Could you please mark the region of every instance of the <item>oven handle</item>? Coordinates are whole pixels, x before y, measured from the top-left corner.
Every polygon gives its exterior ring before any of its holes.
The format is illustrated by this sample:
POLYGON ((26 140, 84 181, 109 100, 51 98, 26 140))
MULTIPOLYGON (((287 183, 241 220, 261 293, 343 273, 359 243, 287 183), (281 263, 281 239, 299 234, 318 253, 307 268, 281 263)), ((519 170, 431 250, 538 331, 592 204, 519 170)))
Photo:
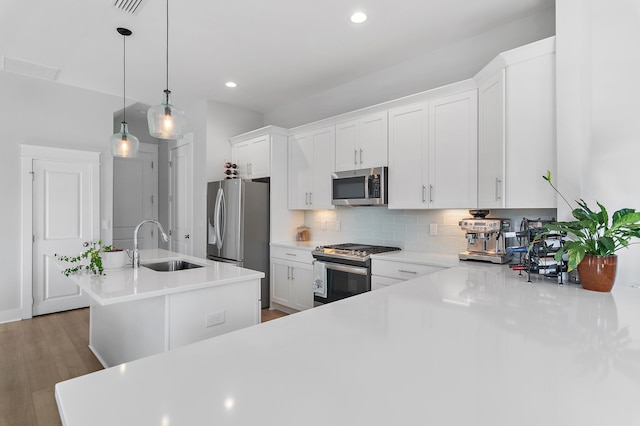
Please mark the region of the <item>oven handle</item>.
POLYGON ((326 268, 327 269, 338 271, 340 272, 351 273, 359 275, 365 275, 363 276, 369 275, 368 269, 366 268, 347 265, 333 263, 325 262, 326 268))

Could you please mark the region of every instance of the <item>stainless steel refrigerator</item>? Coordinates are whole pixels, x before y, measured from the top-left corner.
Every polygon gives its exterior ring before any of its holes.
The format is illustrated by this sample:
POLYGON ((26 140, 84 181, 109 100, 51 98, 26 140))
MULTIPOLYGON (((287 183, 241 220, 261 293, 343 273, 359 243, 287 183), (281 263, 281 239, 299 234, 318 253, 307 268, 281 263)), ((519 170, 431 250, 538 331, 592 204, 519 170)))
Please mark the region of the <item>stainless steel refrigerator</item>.
POLYGON ((265 181, 255 181, 236 179, 208 182, 207 195, 207 214, 208 220, 207 251, 207 257, 212 260, 230 263, 246 268, 264 272, 266 277, 262 279, 261 288, 261 302, 263 308, 269 307, 269 183, 265 181))

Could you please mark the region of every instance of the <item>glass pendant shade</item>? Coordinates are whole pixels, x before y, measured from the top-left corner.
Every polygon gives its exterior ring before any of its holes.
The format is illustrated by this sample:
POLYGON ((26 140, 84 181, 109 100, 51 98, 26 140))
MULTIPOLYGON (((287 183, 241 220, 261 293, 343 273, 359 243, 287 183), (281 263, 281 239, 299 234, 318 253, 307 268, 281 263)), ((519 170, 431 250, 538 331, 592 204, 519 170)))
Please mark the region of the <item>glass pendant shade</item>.
POLYGON ((121 125, 120 132, 113 134, 110 139, 111 153, 114 157, 121 157, 130 158, 137 157, 139 150, 139 141, 137 137, 128 132, 128 126, 126 122, 122 122, 121 125))
POLYGON ((162 104, 151 107, 147 113, 148 126, 150 135, 156 138, 171 140, 182 139, 184 132, 184 127, 186 123, 186 118, 184 112, 171 104, 170 99, 170 90, 165 90, 162 104))

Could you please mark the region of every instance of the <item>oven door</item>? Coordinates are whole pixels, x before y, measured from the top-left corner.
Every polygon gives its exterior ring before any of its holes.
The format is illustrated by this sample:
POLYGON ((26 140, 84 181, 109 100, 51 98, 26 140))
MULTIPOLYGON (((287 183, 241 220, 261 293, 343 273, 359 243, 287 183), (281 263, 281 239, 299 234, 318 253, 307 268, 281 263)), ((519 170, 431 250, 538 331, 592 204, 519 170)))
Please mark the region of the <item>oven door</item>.
POLYGON ((369 268, 365 267, 348 265, 330 262, 324 262, 325 276, 325 297, 316 293, 314 297, 315 304, 329 303, 371 290, 370 275, 369 268))

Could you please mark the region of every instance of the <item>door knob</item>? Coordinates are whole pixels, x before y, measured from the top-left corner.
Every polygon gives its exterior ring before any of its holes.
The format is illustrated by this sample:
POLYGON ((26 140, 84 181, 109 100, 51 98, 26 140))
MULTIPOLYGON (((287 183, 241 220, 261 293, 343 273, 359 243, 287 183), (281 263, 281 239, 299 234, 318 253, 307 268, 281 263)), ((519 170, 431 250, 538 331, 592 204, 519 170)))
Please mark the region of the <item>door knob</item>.
POLYGON ((90 243, 88 242, 83 242, 82 246, 84 247, 88 247, 90 243))

